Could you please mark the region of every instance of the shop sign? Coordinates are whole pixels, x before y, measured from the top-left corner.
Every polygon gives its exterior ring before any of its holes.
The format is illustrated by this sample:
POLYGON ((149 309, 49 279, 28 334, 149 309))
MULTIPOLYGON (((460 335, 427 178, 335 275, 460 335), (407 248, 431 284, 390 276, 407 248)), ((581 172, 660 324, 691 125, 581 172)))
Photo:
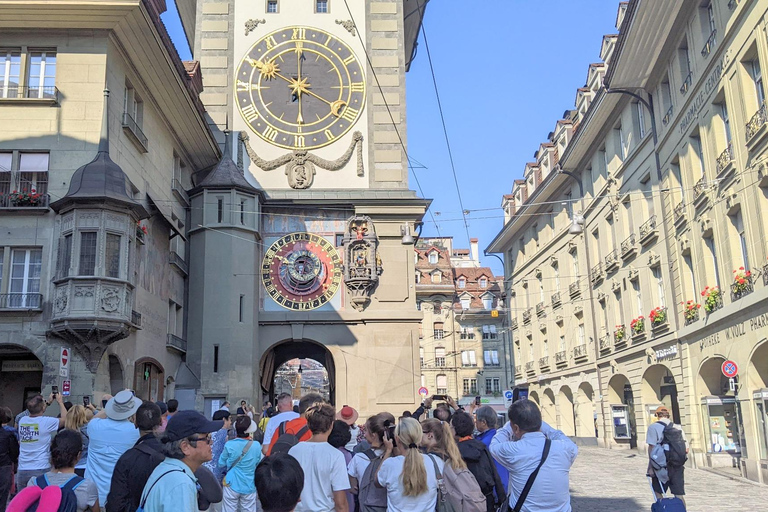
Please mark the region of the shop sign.
POLYGON ((720 344, 722 340, 721 333, 724 333, 726 341, 732 341, 745 335, 749 332, 753 332, 759 330, 768 328, 768 313, 763 313, 743 322, 726 328, 721 331, 716 332, 706 337, 699 341, 700 349, 720 344))
POLYGON ((764 389, 763 390, 755 391, 753 394, 753 399, 757 400, 764 399, 768 399, 768 390, 764 389))
POLYGON ((680 122, 680 134, 684 133, 690 124, 697 116, 702 107, 707 104, 706 99, 718 85, 725 69, 729 62, 729 55, 726 53, 713 69, 703 86, 701 91, 697 94, 690 108, 682 118, 680 122))
POLYGON ((19 361, 11 360, 3 360, 1 370, 3 372, 16 372, 39 371, 43 371, 43 366, 41 362, 37 360, 23 360, 19 361))
POLYGON ((655 351, 656 359, 660 361, 662 360, 671 359, 678 355, 678 349, 676 344, 672 346, 664 349, 657 350, 655 351))

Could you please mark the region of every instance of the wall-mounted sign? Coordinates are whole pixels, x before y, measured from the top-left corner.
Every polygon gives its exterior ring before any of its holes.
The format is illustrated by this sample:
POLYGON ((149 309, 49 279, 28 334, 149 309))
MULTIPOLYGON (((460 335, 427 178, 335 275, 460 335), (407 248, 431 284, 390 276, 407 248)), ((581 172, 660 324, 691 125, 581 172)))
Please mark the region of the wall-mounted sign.
POLYGON ((660 361, 662 360, 671 359, 678 355, 678 349, 676 344, 672 346, 664 349, 657 350, 655 351, 656 359, 660 361))
POLYGON ((37 360, 3 360, 1 368, 1 372, 15 372, 38 371, 43 371, 43 366, 41 362, 37 360))

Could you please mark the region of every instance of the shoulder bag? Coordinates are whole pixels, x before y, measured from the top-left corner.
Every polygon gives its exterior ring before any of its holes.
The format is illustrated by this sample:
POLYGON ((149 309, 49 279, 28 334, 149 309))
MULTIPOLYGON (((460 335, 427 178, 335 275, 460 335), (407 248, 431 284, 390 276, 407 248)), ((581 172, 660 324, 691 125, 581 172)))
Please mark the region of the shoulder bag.
MULTIPOLYGON (((246 444, 242 452, 230 467, 227 468, 226 471, 229 472, 237 466, 237 465, 248 452, 253 443, 250 439, 246 444)), ((225 487, 230 485, 226 481, 226 475, 223 479, 222 484, 225 487)))

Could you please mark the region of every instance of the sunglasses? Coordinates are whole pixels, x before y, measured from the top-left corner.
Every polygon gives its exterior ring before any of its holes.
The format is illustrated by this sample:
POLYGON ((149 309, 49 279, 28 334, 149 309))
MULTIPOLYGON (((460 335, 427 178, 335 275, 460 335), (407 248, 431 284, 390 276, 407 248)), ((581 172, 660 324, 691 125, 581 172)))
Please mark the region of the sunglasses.
POLYGON ((203 441, 210 445, 212 441, 212 437, 211 434, 207 434, 209 435, 203 437, 199 437, 195 436, 187 438, 188 442, 193 443, 191 442, 203 441))

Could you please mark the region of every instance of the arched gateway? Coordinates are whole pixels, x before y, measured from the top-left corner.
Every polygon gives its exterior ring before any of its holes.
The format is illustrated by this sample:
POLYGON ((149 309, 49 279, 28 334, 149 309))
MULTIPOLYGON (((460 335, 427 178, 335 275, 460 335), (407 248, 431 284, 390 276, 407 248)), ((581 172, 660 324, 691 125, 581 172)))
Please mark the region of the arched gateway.
POLYGON ((310 389, 325 395, 324 382, 327 378, 327 397, 331 404, 335 404, 336 378, 336 369, 333 356, 323 345, 310 340, 298 341, 287 341, 276 344, 263 354, 260 363, 260 381, 261 391, 274 402, 274 397, 280 392, 291 390, 294 398, 301 395, 300 389, 310 389), (288 388, 276 389, 276 378, 278 369, 286 370, 283 380, 288 384, 288 388), (299 360, 298 368, 290 368, 285 364, 294 360, 299 360), (325 375, 319 379, 313 373, 324 370, 325 375), (312 368, 312 362, 318 363, 322 368, 312 368), (305 360, 307 368, 303 368, 305 360))

